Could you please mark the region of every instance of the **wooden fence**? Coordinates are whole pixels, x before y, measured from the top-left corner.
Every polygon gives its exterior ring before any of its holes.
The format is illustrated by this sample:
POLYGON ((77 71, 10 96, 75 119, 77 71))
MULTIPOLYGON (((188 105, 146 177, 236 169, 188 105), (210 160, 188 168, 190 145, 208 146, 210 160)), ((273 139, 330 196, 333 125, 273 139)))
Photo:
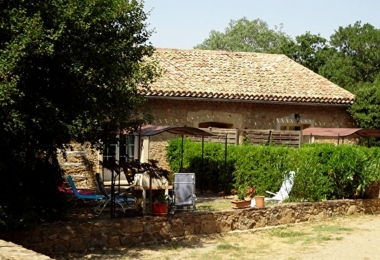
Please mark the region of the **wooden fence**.
MULTIPOLYGON (((301 143, 302 137, 301 131, 292 131, 270 130, 246 129, 242 130, 236 129, 210 128, 199 128, 205 131, 210 132, 216 135, 211 137, 204 137, 204 142, 214 142, 225 143, 227 137, 227 144, 239 145, 239 137, 241 136, 249 143, 253 145, 258 144, 264 144, 269 142, 278 145, 287 145, 291 147, 300 147, 301 143)), ((201 137, 189 137, 196 141, 201 141, 201 137)))
POLYGON ((291 147, 300 147, 301 143, 302 137, 301 131, 292 131, 270 130, 266 130, 248 129, 244 129, 242 134, 247 142, 254 145, 254 144, 273 143, 276 145, 287 145, 291 147))
MULTIPOLYGON (((208 132, 215 134, 217 136, 204 137, 204 141, 207 142, 212 142, 225 143, 227 137, 227 144, 231 144, 238 145, 239 143, 239 130, 237 129, 229 129, 217 128, 213 128, 209 127, 211 128, 199 128, 201 129, 208 132)), ((197 141, 201 141, 201 137, 190 137, 194 140, 197 141)))

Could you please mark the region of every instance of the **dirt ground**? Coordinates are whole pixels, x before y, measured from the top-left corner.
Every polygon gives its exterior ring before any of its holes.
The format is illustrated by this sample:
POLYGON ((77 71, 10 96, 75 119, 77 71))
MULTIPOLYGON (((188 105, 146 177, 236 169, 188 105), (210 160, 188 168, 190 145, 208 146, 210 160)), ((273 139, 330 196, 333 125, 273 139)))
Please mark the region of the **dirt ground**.
POLYGON ((98 251, 89 251, 82 254, 51 256, 57 260, 70 259, 82 260, 87 259, 97 259, 101 260, 110 259, 195 259, 214 260, 229 259, 274 259, 285 260, 342 259, 380 259, 380 215, 371 215, 357 214, 346 217, 341 217, 329 219, 323 221, 264 228, 247 231, 236 231, 227 233, 204 236, 199 236, 177 241, 168 241, 157 244, 130 248, 106 249, 98 251))

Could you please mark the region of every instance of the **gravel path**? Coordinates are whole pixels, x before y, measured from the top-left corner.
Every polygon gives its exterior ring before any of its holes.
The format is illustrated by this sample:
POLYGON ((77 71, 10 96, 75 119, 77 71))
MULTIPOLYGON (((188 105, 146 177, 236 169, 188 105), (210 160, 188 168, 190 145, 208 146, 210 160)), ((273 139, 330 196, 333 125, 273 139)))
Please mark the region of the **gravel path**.
POLYGON ((321 259, 337 260, 348 259, 362 260, 366 259, 380 259, 380 215, 366 215, 359 218, 351 218, 339 221, 338 219, 337 224, 342 225, 348 228, 352 228, 355 230, 349 234, 343 236, 342 240, 333 240, 314 247, 307 252, 298 255, 299 259, 308 259, 312 260, 316 259, 320 260, 321 259))

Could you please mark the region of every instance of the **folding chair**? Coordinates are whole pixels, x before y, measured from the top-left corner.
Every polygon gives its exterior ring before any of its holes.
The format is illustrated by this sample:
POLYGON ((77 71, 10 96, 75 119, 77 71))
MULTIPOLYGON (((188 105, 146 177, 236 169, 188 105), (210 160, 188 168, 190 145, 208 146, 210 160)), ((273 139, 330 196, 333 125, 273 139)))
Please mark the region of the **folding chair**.
POLYGON ((115 193, 113 194, 109 194, 105 188, 102 180, 99 173, 96 173, 96 179, 100 191, 104 197, 100 202, 98 206, 95 210, 95 213, 100 214, 101 214, 104 209, 109 202, 114 198, 115 199, 115 203, 120 206, 122 211, 125 212, 125 208, 129 206, 129 202, 130 203, 134 204, 135 202, 134 198, 127 197, 123 196, 125 194, 119 194, 115 193))
POLYGON ((173 184, 173 199, 176 210, 185 210, 189 209, 196 210, 196 206, 195 201, 196 201, 195 188, 195 173, 176 173, 172 176, 174 177, 173 184))

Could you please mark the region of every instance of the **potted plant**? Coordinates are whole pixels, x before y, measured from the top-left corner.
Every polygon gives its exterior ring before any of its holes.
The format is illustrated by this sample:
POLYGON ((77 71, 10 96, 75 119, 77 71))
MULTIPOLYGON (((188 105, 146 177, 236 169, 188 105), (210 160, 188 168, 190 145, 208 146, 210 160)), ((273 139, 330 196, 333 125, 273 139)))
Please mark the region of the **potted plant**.
POLYGON ((251 201, 251 199, 246 197, 250 197, 253 196, 253 192, 255 192, 255 188, 253 186, 252 188, 246 189, 237 189, 239 190, 234 189, 230 192, 234 195, 238 195, 238 200, 235 200, 231 201, 232 206, 234 209, 238 209, 250 207, 251 201))
POLYGON ((160 193, 157 198, 156 200, 153 204, 153 214, 156 215, 166 215, 168 212, 168 196, 163 193, 160 193))
POLYGON ((249 188, 245 190, 246 195, 250 197, 252 203, 251 204, 252 208, 254 205, 254 207, 261 208, 265 207, 265 196, 259 195, 257 195, 258 192, 256 188, 252 186, 252 187, 249 188))

